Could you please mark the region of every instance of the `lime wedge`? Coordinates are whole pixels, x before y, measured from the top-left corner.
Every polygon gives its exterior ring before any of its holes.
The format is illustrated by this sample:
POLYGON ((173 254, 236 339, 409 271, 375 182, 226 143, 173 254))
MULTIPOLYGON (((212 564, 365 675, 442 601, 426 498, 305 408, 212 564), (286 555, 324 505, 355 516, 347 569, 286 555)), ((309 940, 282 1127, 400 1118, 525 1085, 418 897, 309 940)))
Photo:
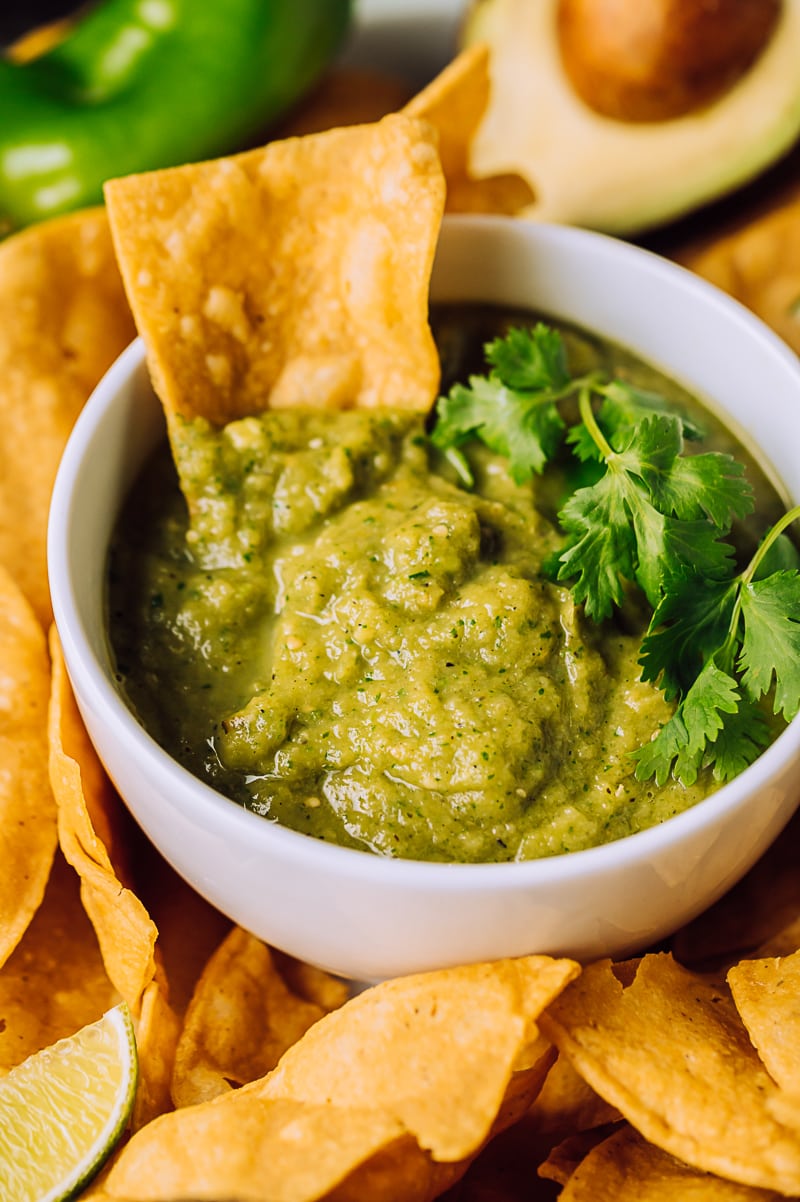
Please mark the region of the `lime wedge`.
POLYGON ((0 1197, 5 1202, 53 1202, 70 1197, 100 1169, 124 1130, 134 1101, 138 1071, 135 1039, 129 1011, 124 1003, 108 1011, 100 1020, 28 1058, 0 1079, 0 1197))

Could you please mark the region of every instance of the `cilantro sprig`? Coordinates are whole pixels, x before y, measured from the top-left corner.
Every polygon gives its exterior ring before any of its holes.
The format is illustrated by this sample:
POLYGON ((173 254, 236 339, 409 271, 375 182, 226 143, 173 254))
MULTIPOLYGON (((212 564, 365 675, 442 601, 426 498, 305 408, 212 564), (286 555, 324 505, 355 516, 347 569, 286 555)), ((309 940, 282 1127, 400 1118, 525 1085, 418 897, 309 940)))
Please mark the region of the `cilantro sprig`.
POLYGON ((594 465, 594 481, 572 492, 558 514, 566 540, 550 566, 555 579, 567 583, 590 619, 602 622, 624 603, 630 586, 639 587, 653 612, 641 649, 642 679, 655 683, 676 706, 672 716, 635 755, 637 777, 664 782, 670 774, 690 785, 705 766, 721 781, 730 779, 756 758, 771 739, 765 699, 788 721, 800 710, 800 559, 783 532, 800 514, 798 505, 769 530, 749 564, 737 573, 735 549, 729 537, 734 521, 753 511, 753 492, 741 464, 730 455, 715 452, 685 453, 685 442, 702 436, 694 423, 673 411, 665 398, 596 372, 572 377, 561 335, 540 322, 529 330, 515 329, 485 346, 489 371, 455 387, 438 401, 431 437, 469 488, 475 483, 463 447, 476 438, 508 459, 511 478, 521 485, 543 471, 566 444, 580 461, 594 465), (578 421, 568 426, 558 407, 566 398, 577 398, 578 421))
POLYGON ((574 383, 568 370, 563 342, 559 334, 540 323, 530 333, 517 329, 487 345, 485 351, 487 361, 493 368, 487 376, 471 376, 468 385, 455 384, 447 397, 440 398, 437 407, 437 423, 432 432, 432 440, 448 457, 465 483, 471 487, 474 483, 470 467, 459 449, 476 436, 493 450, 509 458, 509 473, 516 483, 523 483, 535 473, 540 473, 559 447, 566 427, 555 403, 574 391, 574 383))

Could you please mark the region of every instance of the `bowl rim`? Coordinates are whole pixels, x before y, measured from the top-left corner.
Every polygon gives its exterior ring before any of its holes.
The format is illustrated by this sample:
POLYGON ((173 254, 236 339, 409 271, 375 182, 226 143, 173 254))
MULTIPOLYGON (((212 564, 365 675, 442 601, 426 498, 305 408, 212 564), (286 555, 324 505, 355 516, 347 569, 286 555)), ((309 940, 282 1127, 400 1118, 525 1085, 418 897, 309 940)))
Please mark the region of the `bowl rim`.
MULTIPOLYGON (((48 526, 47 553, 55 624, 78 701, 84 696, 88 707, 103 713, 111 738, 132 741, 133 751, 150 776, 158 776, 174 797, 191 798, 190 820, 210 831, 235 830, 249 842, 271 847, 272 853, 312 871, 339 870, 350 879, 369 884, 391 882, 399 889, 449 890, 456 885, 494 893, 621 870, 632 862, 646 861, 716 824, 800 756, 800 713, 748 768, 690 808, 653 826, 601 845, 532 860, 474 863, 401 859, 323 841, 247 810, 197 778, 166 752, 146 730, 109 679, 113 660, 104 665, 93 650, 79 609, 68 550, 73 494, 89 449, 108 410, 118 403, 125 385, 145 364, 144 344, 139 336, 120 354, 96 386, 76 421, 61 458, 52 494, 48 526)), ((546 238, 574 242, 607 243, 616 253, 652 261, 650 266, 705 294, 706 300, 723 307, 736 326, 744 324, 749 338, 757 337, 772 355, 778 354, 797 376, 800 390, 800 363, 781 339, 743 305, 684 268, 651 251, 596 231, 538 222, 529 226, 546 238)), ((468 231, 474 223, 507 227, 520 219, 477 215, 447 216, 448 226, 468 231)))

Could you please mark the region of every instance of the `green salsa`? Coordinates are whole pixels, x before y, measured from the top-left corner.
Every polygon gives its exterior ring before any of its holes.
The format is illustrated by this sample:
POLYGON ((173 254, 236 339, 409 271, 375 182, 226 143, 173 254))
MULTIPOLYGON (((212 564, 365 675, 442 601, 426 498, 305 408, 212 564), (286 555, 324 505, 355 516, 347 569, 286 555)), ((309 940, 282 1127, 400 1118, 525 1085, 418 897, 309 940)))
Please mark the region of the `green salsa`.
MULTIPOLYGON (((172 441, 182 487, 166 446, 153 459, 130 499, 113 541, 109 577, 109 625, 120 684, 135 711, 156 739, 194 774, 248 809, 311 836, 392 857, 465 862, 533 859, 595 846, 661 822, 695 804, 716 786, 706 770, 691 787, 637 780, 631 755, 672 713, 661 692, 641 680, 638 659, 645 620, 633 595, 617 620, 594 626, 573 603, 569 589, 548 579, 542 564, 564 541, 554 516, 570 482, 568 464, 521 486, 512 482, 503 459, 477 444, 466 449, 477 487, 466 491, 426 438, 424 416, 400 412, 279 410, 213 429, 202 419, 179 424, 172 441)), ((708 432, 699 446, 747 454, 724 428, 676 385, 620 349, 563 326, 571 361, 582 370, 596 365, 669 396, 708 432)), ((442 357, 444 386, 473 370, 475 349, 520 315, 461 308, 438 311, 434 325, 442 357)), ((754 465, 748 464, 761 525, 783 511, 780 500, 754 465)), ((756 537, 748 522, 736 532, 744 551, 756 537)))

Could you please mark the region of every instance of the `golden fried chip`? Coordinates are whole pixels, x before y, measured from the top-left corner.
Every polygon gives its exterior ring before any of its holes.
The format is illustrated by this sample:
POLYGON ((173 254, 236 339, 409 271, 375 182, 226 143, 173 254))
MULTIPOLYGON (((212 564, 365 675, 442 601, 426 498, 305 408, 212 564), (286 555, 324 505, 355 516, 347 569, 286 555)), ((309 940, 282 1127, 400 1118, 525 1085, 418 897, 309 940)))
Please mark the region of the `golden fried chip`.
POLYGON ((144 993, 154 976, 156 928, 138 897, 126 884, 128 874, 124 859, 124 841, 114 837, 116 811, 122 806, 103 770, 82 723, 67 676, 57 635, 53 628, 50 641, 53 677, 49 719, 50 779, 58 808, 58 836, 62 851, 81 877, 81 897, 96 931, 109 976, 137 1018, 144 993))
POLYGON ((538 1033, 537 1020, 543 1008, 580 970, 575 962, 535 956, 396 979, 367 990, 314 1024, 267 1077, 205 1103, 168 1114, 137 1133, 121 1154, 103 1187, 111 1197, 152 1199, 224 1197, 234 1202, 256 1199, 319 1199, 347 1180, 338 1197, 412 1201, 433 1198, 458 1178, 490 1135, 518 1117, 530 1103, 553 1059, 552 1047, 538 1033))
POLYGON ((271 949, 271 954, 278 971, 290 989, 300 997, 315 1004, 327 1012, 337 1008, 350 998, 351 991, 347 982, 323 970, 275 949, 271 949))
POLYGON ((615 1123, 580 1131, 566 1137, 551 1149, 546 1159, 539 1165, 538 1174, 542 1178, 556 1182, 562 1186, 566 1185, 582 1162, 595 1147, 607 1140, 609 1136, 621 1124, 615 1123))
POLYGON ((0 966, 4 963, 22 937, 42 899, 56 847, 56 809, 47 774, 47 702, 50 686, 50 671, 45 636, 31 608, 7 572, 0 566, 0 752, 0 966))
POLYGON ((567 1057, 559 1056, 549 1074, 531 1109, 530 1118, 539 1131, 561 1137, 607 1124, 620 1118, 619 1112, 596 1093, 577 1072, 567 1057))
POLYGON ((727 978, 739 1014, 768 1072, 781 1088, 791 1093, 800 1094, 800 951, 791 955, 743 961, 729 970, 727 978))
POLYGON ((137 1130, 172 1108, 170 1089, 179 1032, 179 1021, 168 1001, 166 986, 157 974, 144 991, 139 1016, 135 1023, 139 1066, 139 1077, 131 1124, 132 1130, 137 1130))
MULTIPOLYGON (((156 946, 157 972, 162 971, 169 985, 169 1004, 180 1019, 184 1015, 206 963, 233 926, 231 921, 218 911, 179 876, 148 840, 143 836, 135 838, 135 890, 159 932, 156 946)), ((129 831, 128 844, 132 842, 129 831)))
POLYGON ((276 1066, 283 1053, 327 1012, 321 1006, 293 992, 282 977, 270 947, 240 928, 234 928, 216 951, 201 976, 185 1016, 177 1048, 172 1085, 172 1096, 175 1106, 185 1106, 208 1100, 263 1076, 276 1066))
POLYGON ((121 1152, 103 1184, 103 1197, 150 1202, 189 1198, 197 1202, 309 1202, 326 1197, 346 1180, 340 1198, 375 1202, 436 1196, 429 1192, 431 1174, 415 1143, 394 1117, 376 1110, 362 1112, 323 1105, 312 1106, 294 1099, 260 1099, 240 1090, 208 1103, 166 1115, 140 1130, 121 1152), (425 1193, 420 1194, 414 1189, 423 1173, 425 1193))
POLYGON ((679 966, 668 954, 645 956, 632 983, 624 988, 607 960, 588 967, 541 1018, 542 1028, 590 1085, 654 1144, 692 1166, 746 1184, 790 1194, 800 1193, 800 1128, 777 1117, 781 1093, 765 1071, 726 989, 679 966))
POLYGON ((339 67, 330 71, 322 80, 270 133, 272 140, 317 133, 338 127, 374 122, 404 106, 414 91, 402 78, 374 70, 350 67, 339 67))
POLYGON ((371 1106, 391 1109, 437 1160, 455 1160, 475 1150, 487 1132, 509 1086, 512 1072, 537 1062, 547 1047, 535 1026, 542 1009, 579 971, 573 961, 532 958, 471 966, 391 980, 362 993, 315 1025, 285 1056, 264 1084, 264 1095, 301 1097, 314 1104, 335 1095, 339 1104, 356 1108, 371 1106), (459 1075, 464 1087, 449 1093, 459 1075))
POLYGON ((95 933, 80 901, 78 877, 57 850, 43 900, 18 946, 0 971, 0 1076, 35 1053, 101 1017, 104 1012, 120 1000, 106 973, 95 933))
POLYGON ((394 114, 373 125, 357 126, 280 142, 230 158, 110 181, 106 192, 113 233, 129 299, 145 343, 155 387, 169 414, 201 415, 218 424, 277 405, 378 405, 428 410, 438 389, 439 361, 427 319, 429 278, 444 204, 444 183, 429 124, 394 114))
POLYGON ((528 183, 521 176, 511 173, 480 177, 473 176, 470 166, 470 153, 472 141, 487 107, 490 93, 489 52, 487 46, 476 44, 464 50, 404 107, 407 115, 427 119, 437 129, 439 152, 447 186, 446 211, 451 212, 515 213, 533 201, 534 195, 528 183))
POLYGON ((774 1192, 745 1186, 692 1169, 644 1140, 632 1128, 625 1126, 591 1150, 571 1175, 560 1196, 561 1202, 683 1202, 775 1202, 781 1196, 774 1192))
POLYGON ((92 209, 40 223, 0 243, 0 562, 13 574, 45 628, 51 620, 45 549, 47 516, 51 491, 61 453, 78 413, 100 377, 136 334, 114 255, 104 210, 92 209))

